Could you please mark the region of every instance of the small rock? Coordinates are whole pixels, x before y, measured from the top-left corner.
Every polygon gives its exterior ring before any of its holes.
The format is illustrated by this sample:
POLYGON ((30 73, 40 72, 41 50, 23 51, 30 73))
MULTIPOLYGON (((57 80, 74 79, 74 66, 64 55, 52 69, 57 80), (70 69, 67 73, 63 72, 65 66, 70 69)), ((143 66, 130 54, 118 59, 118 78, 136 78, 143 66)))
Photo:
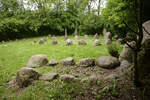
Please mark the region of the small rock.
POLYGON ((88 35, 84 35, 85 40, 86 39, 89 39, 88 35))
POLYGON ((72 57, 68 57, 70 58, 67 58, 62 61, 61 60, 61 64, 63 64, 65 66, 73 66, 75 63, 74 59, 72 57))
POLYGON ((54 59, 51 59, 48 64, 50 66, 55 66, 59 63, 54 59))
POLYGON ((98 46, 102 44, 101 43, 100 41, 96 39, 93 44, 94 46, 98 46))
POLYGON ((41 75, 39 72, 32 68, 30 68, 24 67, 20 69, 17 73, 16 80, 17 84, 20 88, 27 87, 27 86, 31 85, 34 80, 38 80, 41 75))
POLYGON ((84 40, 80 40, 78 43, 78 45, 87 45, 87 44, 84 40))
POLYGON ((64 74, 66 75, 62 75, 60 78, 61 81, 68 82, 74 82, 78 79, 73 76, 68 74, 64 74))
POLYGON ((73 45, 73 44, 72 40, 68 39, 66 41, 66 45, 69 46, 69 45, 73 45))
POLYGON ((79 40, 79 38, 76 34, 74 38, 75 40, 79 40))
POLYGON ((35 55, 33 56, 28 60, 27 67, 40 67, 46 65, 48 62, 48 57, 47 56, 42 54, 37 54, 39 55, 35 55))
POLYGON ((99 37, 97 32, 94 36, 94 39, 98 39, 99 37))
POLYGON ((51 37, 51 34, 48 34, 48 37, 51 37))
POLYGON ((84 67, 94 66, 95 64, 95 59, 91 58, 86 58, 84 59, 83 59, 76 63, 77 66, 84 67))
POLYGON ((45 40, 41 39, 39 42, 39 44, 44 44, 45 42, 45 40))
POLYGON ((96 61, 96 65, 103 68, 110 69, 117 67, 121 64, 120 63, 118 59, 114 57, 108 56, 103 56, 99 57, 96 61))
POLYGON ((43 75, 39 77, 39 80, 47 81, 51 81, 57 78, 58 76, 58 74, 56 73, 46 73, 48 74, 43 74, 43 75))

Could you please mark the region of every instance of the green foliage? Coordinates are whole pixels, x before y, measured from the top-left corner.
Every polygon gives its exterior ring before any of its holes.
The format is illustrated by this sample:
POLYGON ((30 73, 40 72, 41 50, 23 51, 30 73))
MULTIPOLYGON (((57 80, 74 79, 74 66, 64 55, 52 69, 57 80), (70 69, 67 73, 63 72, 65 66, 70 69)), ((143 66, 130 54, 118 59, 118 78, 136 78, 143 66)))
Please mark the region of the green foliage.
POLYGON ((114 43, 110 45, 109 44, 107 48, 110 55, 115 57, 119 57, 119 47, 117 43, 114 43))

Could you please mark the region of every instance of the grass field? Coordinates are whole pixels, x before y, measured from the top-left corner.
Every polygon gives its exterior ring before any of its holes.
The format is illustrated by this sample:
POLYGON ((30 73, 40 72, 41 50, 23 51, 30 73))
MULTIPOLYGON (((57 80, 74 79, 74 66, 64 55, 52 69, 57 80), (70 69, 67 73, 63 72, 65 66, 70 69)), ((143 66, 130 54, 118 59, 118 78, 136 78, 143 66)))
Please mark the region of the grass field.
MULTIPOLYGON (((73 41, 74 45, 70 46, 65 46, 65 44, 64 37, 57 37, 58 41, 58 45, 52 45, 51 43, 52 39, 47 37, 45 37, 49 39, 48 40, 45 44, 41 45, 37 43, 33 45, 30 44, 35 40, 38 41, 43 37, 27 39, 6 42, 4 43, 0 43, 0 84, 6 83, 7 82, 11 80, 16 74, 17 70, 21 68, 21 67, 25 67, 28 60, 32 55, 40 54, 44 54, 48 56, 49 60, 53 58, 57 60, 61 60, 68 57, 72 57, 77 61, 83 58, 97 58, 101 56, 105 56, 109 55, 108 50, 107 52, 107 47, 104 43, 104 41, 103 37, 100 37, 99 41, 100 40, 102 44, 101 46, 93 46, 93 42, 94 40, 93 36, 90 36, 88 40, 86 40, 86 41, 88 45, 84 46, 80 46, 77 44, 77 40, 75 40, 74 41, 73 36, 68 37, 73 40, 73 41)), ((73 83, 70 85, 63 83, 58 80, 56 80, 47 84, 50 84, 49 85, 45 87, 45 83, 41 82, 37 82, 37 84, 34 88, 30 87, 22 91, 23 95, 14 94, 13 91, 15 91, 15 89, 9 90, 9 92, 4 90, 8 87, 5 85, 0 86, 0 99, 7 100, 58 100, 72 100, 74 95, 81 95, 83 91, 79 84, 77 83, 73 83), (60 91, 61 88, 65 88, 67 90, 60 91), (73 95, 68 95, 73 93, 74 91, 73 95)), ((56 68, 45 67, 39 68, 38 69, 41 73, 54 72, 56 71, 56 68)), ((84 36, 79 38, 84 39, 84 36)))

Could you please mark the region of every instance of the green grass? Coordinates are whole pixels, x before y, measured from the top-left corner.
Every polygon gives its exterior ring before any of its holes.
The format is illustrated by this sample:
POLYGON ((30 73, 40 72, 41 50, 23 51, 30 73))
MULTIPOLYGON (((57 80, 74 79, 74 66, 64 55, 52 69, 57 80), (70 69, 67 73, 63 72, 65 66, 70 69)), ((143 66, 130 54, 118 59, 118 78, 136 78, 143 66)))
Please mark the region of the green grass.
MULTIPOLYGON (((44 54, 48 56, 49 60, 53 58, 54 58, 57 60, 61 60, 68 57, 72 57, 77 61, 83 58, 97 58, 101 56, 105 56, 109 55, 108 50, 107 52, 107 47, 104 43, 104 39, 102 37, 98 40, 100 40, 102 44, 101 46, 93 46, 93 42, 94 40, 92 36, 91 35, 87 41, 86 39, 86 41, 88 45, 84 46, 80 46, 78 45, 76 40, 74 40, 72 36, 68 37, 73 40, 74 45, 70 46, 65 46, 65 42, 63 37, 57 37, 59 44, 57 45, 52 45, 51 43, 52 39, 50 37, 48 40, 45 44, 41 45, 40 45, 37 43, 33 45, 30 44, 35 40, 39 41, 43 37, 28 39, 24 40, 26 39, 15 41, 11 41, 3 43, 0 43, 0 84, 6 83, 8 81, 12 79, 12 77, 16 76, 16 71, 22 67, 25 67, 28 60, 32 55, 40 54, 44 54)), ((37 94, 35 94, 35 98, 36 99, 32 98, 31 94, 33 95, 34 93, 34 91, 38 91, 39 88, 37 86, 36 88, 23 91, 26 93, 23 94, 30 95, 28 99, 22 96, 22 98, 22 100, 33 100, 37 100, 37 97, 39 97, 40 92, 37 94), (32 90, 33 94, 31 93, 30 93, 32 90), (27 92, 24 91, 29 91, 27 92)), ((42 73, 51 72, 56 72, 56 68, 44 67, 42 67, 40 68, 37 69, 42 73)), ((8 87, 2 86, 0 86, 0 97, 2 96, 6 97, 10 94, 8 93, 6 93, 5 90, 8 87)), ((58 92, 56 88, 55 90, 51 90, 50 92, 58 92)), ((38 100, 46 100, 42 98, 44 95, 38 100)), ((46 91, 44 87, 41 91, 46 91)), ((79 37, 83 39, 85 38, 81 37, 79 37)), ((48 94, 44 94, 47 96, 48 96, 48 94)), ((67 93, 68 92, 64 93, 66 95, 67 93)), ((16 98, 13 100, 17 100, 16 98)), ((18 100, 21 100, 21 99, 18 99, 18 100)), ((54 94, 56 93, 51 93, 54 94)), ((71 99, 66 99, 69 100, 71 99)))

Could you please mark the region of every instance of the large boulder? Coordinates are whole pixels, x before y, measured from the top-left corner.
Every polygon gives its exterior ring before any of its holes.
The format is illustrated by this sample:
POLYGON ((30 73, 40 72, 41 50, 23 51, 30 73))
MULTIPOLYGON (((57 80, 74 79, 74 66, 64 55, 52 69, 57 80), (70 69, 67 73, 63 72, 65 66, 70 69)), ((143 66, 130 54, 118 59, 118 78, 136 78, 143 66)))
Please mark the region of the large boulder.
POLYGON ((94 46, 98 46, 102 44, 101 43, 100 41, 96 39, 93 44, 94 46))
POLYGON ((34 80, 38 80, 41 75, 39 72, 32 68, 22 67, 24 68, 22 68, 19 70, 18 70, 16 78, 17 85, 21 88, 26 87, 32 84, 34 80))
POLYGON ((47 64, 48 62, 48 57, 47 56, 42 54, 37 54, 39 55, 35 55, 30 58, 27 63, 27 67, 41 67, 47 64))
POLYGON ((60 80, 66 82, 73 82, 77 81, 77 78, 71 75, 67 74, 60 76, 60 80))
POLYGON ((74 39, 76 40, 80 40, 79 39, 78 35, 75 35, 74 39))
POLYGON ((120 63, 118 59, 114 57, 108 56, 103 56, 99 57, 96 61, 96 65, 103 68, 110 69, 117 67, 121 64, 120 63))
MULTIPOLYGON (((134 52, 127 44, 125 46, 124 44, 123 50, 120 55, 119 58, 120 62, 124 60, 126 60, 131 63, 133 62, 134 52)), ((130 42, 129 45, 132 45, 130 46, 135 47, 136 43, 135 45, 135 42, 130 42)))
POLYGON ((84 40, 80 40, 79 42, 78 40, 78 45, 87 45, 87 44, 84 40))
POLYGON ((76 63, 77 66, 84 67, 94 66, 95 64, 95 59, 91 58, 84 58, 86 59, 81 59, 80 61, 76 63))
POLYGON ((73 45, 73 44, 72 40, 68 39, 66 41, 66 45, 69 46, 69 45, 73 45))
POLYGON ((48 74, 43 74, 43 75, 39 77, 39 80, 47 81, 51 81, 57 78, 58 76, 58 74, 56 73, 46 73, 48 74))
POLYGON ((70 57, 69 57, 65 59, 60 62, 62 64, 65 66, 73 66, 75 63, 74 58, 70 57))
POLYGON ((146 21, 143 25, 144 29, 143 27, 143 38, 142 43, 145 43, 145 41, 150 40, 150 20, 148 21, 146 21))

